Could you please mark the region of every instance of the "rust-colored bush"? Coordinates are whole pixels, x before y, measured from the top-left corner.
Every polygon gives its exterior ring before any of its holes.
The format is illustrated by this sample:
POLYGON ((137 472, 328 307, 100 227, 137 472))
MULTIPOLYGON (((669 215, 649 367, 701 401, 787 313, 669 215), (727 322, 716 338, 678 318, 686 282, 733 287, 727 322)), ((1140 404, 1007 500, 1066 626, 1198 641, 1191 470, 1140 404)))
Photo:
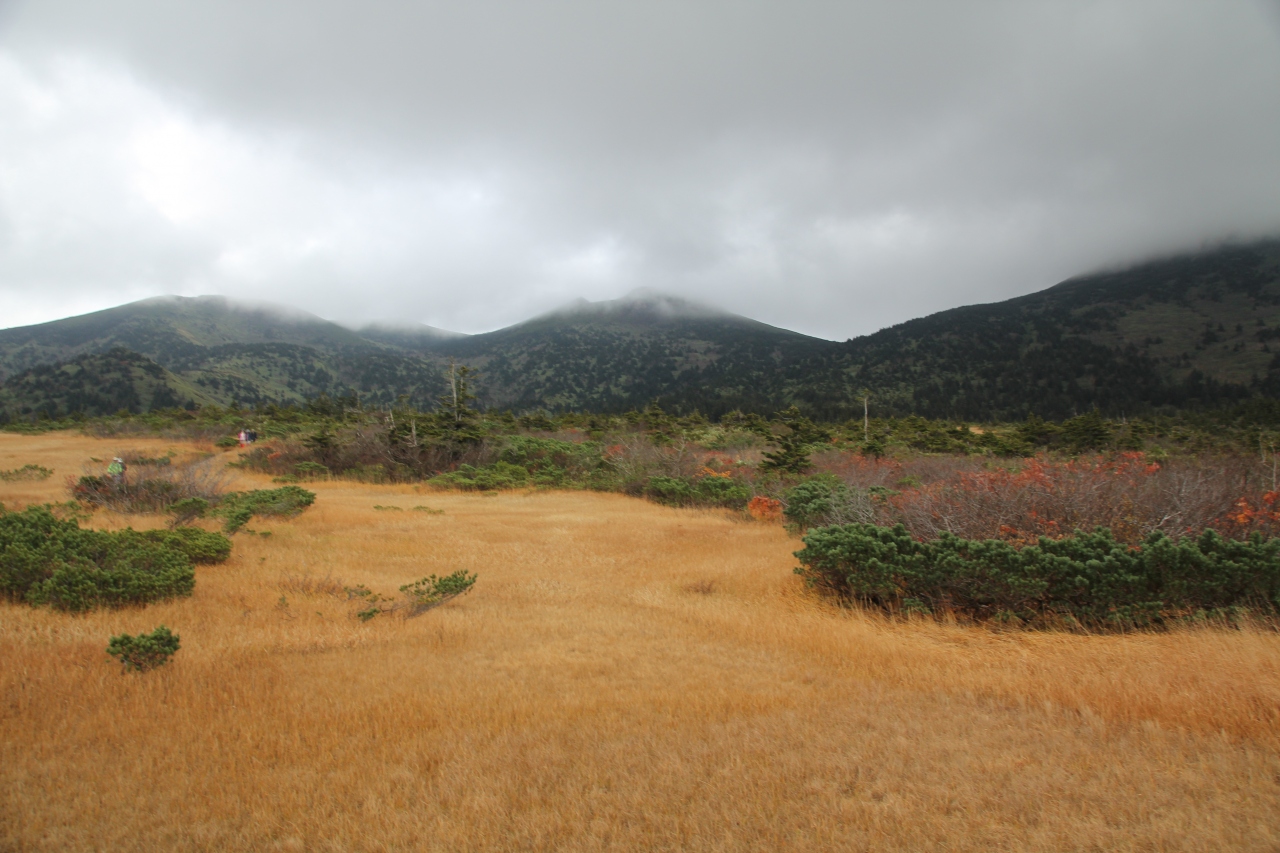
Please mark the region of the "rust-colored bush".
POLYGON ((1152 461, 1139 452, 1126 452, 1113 456, 1057 461, 1041 458, 1026 461, 1021 467, 957 472, 947 478, 900 491, 884 503, 884 522, 901 521, 916 538, 933 539, 945 531, 967 539, 1003 539, 1019 545, 1044 536, 1059 538, 1078 530, 1108 529, 1117 540, 1134 544, 1159 531, 1175 539, 1213 529, 1232 538, 1244 538, 1256 530, 1270 537, 1280 532, 1280 517, 1275 496, 1249 468, 1248 463, 1237 459, 1186 460, 1165 464, 1152 461))
POLYGON ((747 505, 747 511, 754 519, 765 521, 776 521, 781 520, 783 507, 780 500, 757 494, 747 505))

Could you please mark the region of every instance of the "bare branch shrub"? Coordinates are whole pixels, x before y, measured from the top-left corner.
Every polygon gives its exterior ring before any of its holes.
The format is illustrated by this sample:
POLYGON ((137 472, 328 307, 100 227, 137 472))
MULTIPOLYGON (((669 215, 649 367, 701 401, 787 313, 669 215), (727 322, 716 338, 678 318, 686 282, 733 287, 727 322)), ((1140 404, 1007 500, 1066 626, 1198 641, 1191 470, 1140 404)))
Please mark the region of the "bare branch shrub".
POLYGON ((208 458, 184 465, 158 464, 129 465, 125 476, 119 482, 107 474, 105 465, 86 466, 84 477, 68 484, 73 497, 82 503, 127 513, 146 512, 164 512, 177 501, 194 498, 216 503, 227 490, 229 475, 218 459, 208 458))
POLYGON ((479 466, 489 464, 497 459, 502 441, 488 439, 467 446, 444 445, 424 440, 416 445, 389 442, 387 425, 375 424, 361 427, 325 443, 320 443, 309 437, 269 440, 250 450, 238 464, 242 467, 282 477, 310 478, 307 466, 321 465, 330 472, 329 476, 366 482, 406 482, 424 479, 441 472, 453 470, 464 464, 479 466))
POLYGON ((705 465, 705 451, 685 439, 677 439, 665 445, 656 445, 647 435, 640 433, 630 433, 622 436, 605 448, 604 460, 618 478, 627 492, 642 488, 645 481, 654 476, 677 478, 693 478, 705 465))
POLYGON ((1174 538, 1196 535, 1209 528, 1234 538, 1244 538, 1254 531, 1273 536, 1280 532, 1276 492, 1265 492, 1260 478, 1252 475, 1248 462, 1237 458, 1185 460, 1163 464, 1149 461, 1140 453, 1126 453, 1113 457, 1054 462, 1042 459, 1028 460, 1019 468, 1000 468, 984 471, 958 471, 948 477, 900 492, 885 502, 880 523, 903 523, 917 539, 933 539, 945 531, 970 540, 1000 538, 1015 542, 1029 542, 1040 536, 1059 538, 1076 530, 1109 529, 1118 541, 1133 544, 1158 531, 1174 538))

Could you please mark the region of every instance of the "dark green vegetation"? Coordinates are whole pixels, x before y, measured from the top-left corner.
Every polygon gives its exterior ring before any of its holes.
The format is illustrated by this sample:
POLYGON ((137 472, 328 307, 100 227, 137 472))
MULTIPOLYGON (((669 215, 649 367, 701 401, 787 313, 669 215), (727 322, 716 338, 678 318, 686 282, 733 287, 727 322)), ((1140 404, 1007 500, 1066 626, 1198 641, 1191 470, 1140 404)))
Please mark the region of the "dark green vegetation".
POLYGON ((477 367, 477 395, 484 406, 524 410, 620 412, 638 408, 653 400, 680 411, 698 409, 713 416, 735 409, 772 412, 789 391, 781 376, 787 367, 835 350, 835 344, 671 297, 643 295, 607 303, 585 303, 488 334, 439 342, 429 350, 477 367))
POLYGON ((211 514, 225 519, 224 530, 228 533, 238 532, 254 517, 288 517, 296 515, 314 503, 315 493, 292 485, 270 490, 254 490, 246 492, 232 492, 222 495, 211 514))
POLYGON ((1153 262, 1122 271, 1079 277, 1038 293, 994 304, 959 308, 909 322, 842 344, 837 355, 815 358, 795 370, 795 397, 826 418, 856 415, 856 387, 867 387, 881 412, 987 420, 1019 420, 1032 413, 1059 420, 1096 408, 1111 416, 1227 405, 1254 396, 1280 397, 1280 355, 1271 351, 1280 339, 1280 242, 1273 241, 1153 262))
POLYGON ((0 399, 13 418, 39 411, 53 416, 71 414, 92 416, 124 411, 137 412, 180 407, 190 408, 214 402, 213 398, 146 357, 122 347, 116 347, 104 352, 83 354, 64 362, 38 365, 11 377, 0 391, 0 399))
MULTIPOLYGON (((242 529, 254 517, 288 517, 300 513, 314 502, 315 493, 290 484, 276 489, 224 493, 222 478, 210 460, 172 467, 166 457, 162 465, 131 464, 128 474, 119 480, 110 476, 81 476, 71 489, 72 497, 81 504, 92 508, 103 507, 126 513, 143 512, 168 513, 174 517, 171 523, 172 535, 181 532, 180 526, 207 515, 224 520, 224 532, 234 533, 242 529)), ((162 460, 147 460, 153 464, 162 460)))
POLYGON ((193 528, 139 532, 127 529, 116 533, 81 529, 75 520, 58 518, 45 507, 31 507, 22 512, 0 512, 0 593, 8 598, 68 611, 85 611, 100 607, 140 605, 172 597, 190 595, 194 585, 194 564, 224 562, 230 553, 230 542, 222 535, 193 528))
POLYGON ((108 655, 119 658, 124 671, 147 672, 165 664, 180 647, 180 637, 162 625, 151 632, 134 636, 124 634, 111 637, 106 650, 108 655))
POLYGON ((1228 614, 1243 607, 1272 614, 1280 607, 1280 539, 1265 540, 1257 533, 1246 541, 1232 541, 1209 529, 1198 537, 1175 541, 1157 532, 1135 547, 1119 543, 1106 528, 1053 540, 1042 536, 1035 545, 1019 548, 1000 540, 973 541, 945 533, 932 542, 915 540, 901 525, 890 528, 856 523, 811 530, 804 540, 806 548, 796 553, 803 566, 795 570, 813 584, 848 598, 893 612, 948 612, 966 617, 1024 624, 1126 628, 1152 626, 1180 617, 1228 614))
POLYGON ((338 410, 366 405, 428 408, 447 391, 449 360, 475 367, 473 389, 482 410, 619 413, 657 401, 669 411, 719 417, 732 411, 768 413, 793 405, 814 420, 841 421, 860 416, 865 391, 876 414, 993 421, 1024 420, 1029 414, 1060 421, 1095 409, 1113 418, 1219 408, 1280 392, 1280 278, 1280 242, 1271 241, 1204 252, 1074 279, 1016 300, 949 310, 841 343, 816 339, 668 297, 639 295, 609 303, 584 303, 492 333, 460 337, 426 327, 353 331, 309 315, 238 306, 216 298, 148 300, 76 318, 0 332, 0 407, 7 418, 25 420, 203 405, 281 405, 322 398, 338 410))
POLYGON ((187 407, 212 403, 253 405, 291 400, 297 402, 324 394, 336 398, 357 393, 370 402, 391 403, 401 394, 422 404, 438 394, 444 381, 438 368, 416 355, 304 313, 239 305, 217 297, 184 298, 163 297, 36 326, 0 330, 0 376, 6 377, 0 402, 12 418, 44 413, 56 418, 74 412, 92 416, 124 410, 136 413, 158 408, 187 407), (134 354, 128 357, 113 351, 122 349, 134 354), (109 354, 109 358, 79 358, 109 354))

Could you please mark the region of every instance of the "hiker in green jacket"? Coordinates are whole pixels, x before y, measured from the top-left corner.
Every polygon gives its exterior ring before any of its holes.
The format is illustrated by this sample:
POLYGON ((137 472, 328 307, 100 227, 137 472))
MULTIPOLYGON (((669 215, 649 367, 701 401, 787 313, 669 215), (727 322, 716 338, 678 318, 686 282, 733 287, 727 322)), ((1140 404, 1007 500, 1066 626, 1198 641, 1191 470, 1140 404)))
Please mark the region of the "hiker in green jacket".
POLYGON ((114 457, 108 466, 107 473, 117 485, 123 485, 126 467, 123 461, 120 457, 114 457))

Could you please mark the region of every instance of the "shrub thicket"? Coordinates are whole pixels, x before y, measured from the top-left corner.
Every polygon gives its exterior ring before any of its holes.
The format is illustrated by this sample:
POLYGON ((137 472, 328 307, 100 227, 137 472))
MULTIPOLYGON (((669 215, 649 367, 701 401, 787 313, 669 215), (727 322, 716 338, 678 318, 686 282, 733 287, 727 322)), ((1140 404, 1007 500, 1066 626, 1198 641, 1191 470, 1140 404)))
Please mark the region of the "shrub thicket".
POLYGON ((134 457, 124 477, 118 480, 104 473, 86 474, 71 486, 72 496, 81 503, 127 513, 146 512, 167 512, 171 506, 184 500, 199 499, 212 503, 217 503, 226 485, 227 473, 209 459, 186 465, 173 465, 168 457, 147 459, 134 457))
POLYGON ((796 571, 814 585, 891 612, 912 611, 949 612, 973 618, 1049 624, 1062 623, 1119 628, 1154 625, 1175 617, 1249 607, 1271 613, 1280 608, 1280 539, 1265 539, 1256 533, 1246 541, 1229 540, 1211 530, 1176 542, 1157 531, 1136 547, 1118 542, 1106 528, 1054 540, 1042 536, 1035 545, 1019 548, 1000 540, 971 541, 945 533, 932 542, 915 540, 902 525, 889 528, 855 523, 812 529, 804 538, 805 548, 795 554, 803 564, 796 571))
MULTIPOLYGON (((855 522, 873 522, 878 514, 875 499, 877 488, 861 489, 849 486, 831 474, 822 474, 797 484, 785 492, 783 498, 783 515, 793 526, 802 529, 818 526, 855 522)), ((878 492, 888 492, 884 488, 878 492)))
POLYGON ((137 605, 191 593, 194 583, 194 564, 222 562, 229 556, 230 542, 219 534, 191 528, 171 530, 106 532, 82 529, 74 520, 59 520, 47 508, 33 507, 19 513, 0 513, 0 593, 7 598, 69 611, 84 611, 103 606, 110 607, 137 605))
POLYGON ((741 509, 745 507, 754 495, 750 485, 727 477, 707 475, 695 478, 656 476, 650 478, 645 488, 645 494, 658 502, 675 506, 719 506, 741 509))
POLYGON ((468 490, 490 491, 520 488, 535 485, 533 478, 528 469, 521 466, 500 460, 490 465, 476 466, 468 464, 461 464, 457 470, 438 475, 431 480, 433 485, 468 490))

